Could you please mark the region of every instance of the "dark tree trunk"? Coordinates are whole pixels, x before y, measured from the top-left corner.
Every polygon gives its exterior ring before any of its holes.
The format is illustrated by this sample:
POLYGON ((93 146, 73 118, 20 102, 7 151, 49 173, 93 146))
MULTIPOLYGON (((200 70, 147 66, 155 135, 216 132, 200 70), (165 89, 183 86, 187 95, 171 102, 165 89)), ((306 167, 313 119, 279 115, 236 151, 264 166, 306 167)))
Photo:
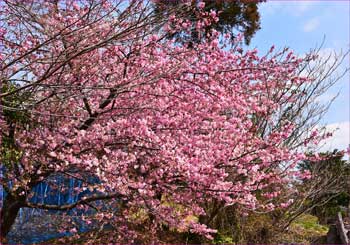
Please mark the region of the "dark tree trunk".
POLYGON ((1 241, 4 241, 11 228, 14 223, 20 208, 24 206, 23 203, 23 198, 18 199, 15 197, 11 195, 7 194, 3 201, 3 206, 0 213, 1 224, 0 225, 0 235, 1 241))

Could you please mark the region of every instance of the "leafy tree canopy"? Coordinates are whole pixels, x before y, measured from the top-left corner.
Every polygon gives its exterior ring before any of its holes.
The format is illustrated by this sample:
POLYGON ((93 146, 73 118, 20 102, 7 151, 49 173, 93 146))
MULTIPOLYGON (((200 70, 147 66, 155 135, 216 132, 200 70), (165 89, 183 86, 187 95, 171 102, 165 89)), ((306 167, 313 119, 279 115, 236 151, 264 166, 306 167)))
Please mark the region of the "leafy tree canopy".
MULTIPOLYGON (((197 1, 192 0, 190 4, 192 7, 190 11, 185 12, 184 19, 188 20, 193 24, 202 17, 197 15, 195 9, 202 8, 205 12, 209 13, 212 11, 218 12, 218 21, 209 27, 207 27, 205 31, 206 35, 199 37, 195 31, 191 32, 191 35, 187 36, 182 32, 177 32, 170 36, 175 38, 179 41, 199 41, 206 38, 212 28, 220 32, 226 34, 232 34, 233 38, 235 33, 242 33, 246 44, 250 43, 251 39, 260 28, 260 15, 258 9, 258 4, 264 1, 262 0, 253 1, 249 0, 225 1, 215 0, 217 1, 209 0, 203 0, 200 5, 197 1)), ((182 1, 176 0, 177 1, 168 0, 164 1, 157 1, 154 5, 155 11, 159 13, 165 13, 177 6, 182 1)), ((183 11, 183 8, 178 10, 183 11)))

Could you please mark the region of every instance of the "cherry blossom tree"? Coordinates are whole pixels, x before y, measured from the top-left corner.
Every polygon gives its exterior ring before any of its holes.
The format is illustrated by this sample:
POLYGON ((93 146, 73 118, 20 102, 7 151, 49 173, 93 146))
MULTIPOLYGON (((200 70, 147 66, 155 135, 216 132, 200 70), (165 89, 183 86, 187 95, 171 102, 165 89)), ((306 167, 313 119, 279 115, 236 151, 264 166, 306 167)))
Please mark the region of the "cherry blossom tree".
MULTIPOLYGON (((112 241, 131 242, 139 238, 139 224, 148 225, 150 241, 157 241, 157 231, 166 227, 200 234, 210 238, 215 231, 201 223, 199 217, 205 215, 203 204, 213 199, 226 205, 239 205, 250 210, 271 210, 284 204, 268 197, 280 195, 278 187, 301 175, 295 169, 296 163, 308 159, 299 148, 289 147, 284 143, 294 133, 295 123, 288 117, 277 118, 281 109, 293 106, 304 85, 313 84, 314 79, 301 75, 299 70, 311 61, 310 57, 299 58, 287 49, 276 53, 272 48, 268 53, 260 55, 257 50, 242 51, 227 34, 223 37, 213 30, 208 40, 188 46, 165 38, 169 32, 192 32, 194 27, 200 36, 203 30, 218 20, 215 12, 206 13, 197 6, 198 21, 194 25, 169 11, 162 18, 152 11, 151 2, 135 1, 38 1, 1 1, 1 102, 2 166, 6 168, 0 181, 7 194, 1 210, 1 235, 6 237, 21 207, 27 207, 51 210, 68 210, 88 207, 96 209, 95 215, 85 217, 87 222, 94 220, 112 225, 115 229, 112 241), (75 192, 93 191, 71 204, 51 205, 30 202, 32 187, 56 174, 63 174, 83 181, 83 185, 75 192), (100 208, 96 203, 97 199, 108 202, 108 208, 100 208), (256 120, 263 122, 267 131, 262 134, 256 120), (88 182, 91 176, 99 177, 100 183, 88 182), (144 215, 142 219, 135 219, 135 213, 144 215)), ((303 145, 316 144, 323 136, 314 131, 303 138, 303 145)), ((193 5, 184 3, 176 7, 186 9, 193 5)))
MULTIPOLYGON (((330 53, 326 55, 322 55, 322 49, 323 43, 321 45, 313 49, 304 57, 305 61, 310 60, 299 67, 298 74, 312 80, 312 83, 300 83, 292 103, 279 96, 279 109, 275 111, 273 116, 275 123, 287 121, 293 122, 294 126, 292 131, 287 138, 283 141, 284 146, 290 149, 304 149, 308 154, 319 149, 323 144, 313 144, 307 139, 311 133, 315 130, 320 134, 328 135, 327 138, 332 136, 332 132, 325 132, 325 128, 320 121, 325 114, 332 103, 336 96, 332 97, 329 101, 324 102, 321 97, 345 75, 349 72, 349 68, 343 65, 344 60, 348 57, 349 52, 339 53, 330 53)), ((325 178, 321 178, 320 182, 310 180, 306 183, 311 183, 310 187, 298 188, 306 182, 301 182, 299 177, 287 184, 283 183, 279 185, 279 195, 269 195, 268 198, 272 198, 276 201, 281 204, 279 208, 269 211, 258 211, 249 209, 235 205, 229 206, 224 203, 219 201, 207 202, 205 205, 206 215, 202 217, 202 222, 225 233, 228 233, 232 237, 236 238, 235 242, 242 243, 250 242, 267 243, 272 241, 260 240, 255 241, 239 240, 245 236, 249 237, 253 234, 245 233, 245 228, 249 229, 249 224, 246 218, 241 216, 243 210, 247 210, 246 214, 261 218, 267 216, 271 217, 271 226, 281 228, 269 234, 278 235, 280 231, 284 232, 291 223, 291 215, 294 219, 311 209, 305 202, 305 196, 330 192, 334 190, 333 186, 329 183, 335 183, 335 179, 332 177, 330 182, 325 178), (299 209, 296 213, 294 209, 299 209), (241 226, 241 230, 236 228, 241 226)), ((263 138, 268 136, 271 132, 270 123, 268 123, 269 118, 263 117, 255 117, 253 122, 259 136, 263 138)), ((340 155, 330 153, 327 157, 323 154, 321 158, 312 158, 316 161, 331 162, 340 155)), ((274 89, 275 94, 292 92, 296 91, 295 87, 283 87, 274 89)), ((312 178, 315 172, 305 175, 305 177, 312 178)), ((314 202, 320 204, 327 200, 323 200, 318 199, 314 202)), ((338 175, 336 179, 343 179, 342 175, 338 175)), ((345 153, 341 150, 340 154, 345 153)), ((256 227, 255 231, 259 233, 256 227)))

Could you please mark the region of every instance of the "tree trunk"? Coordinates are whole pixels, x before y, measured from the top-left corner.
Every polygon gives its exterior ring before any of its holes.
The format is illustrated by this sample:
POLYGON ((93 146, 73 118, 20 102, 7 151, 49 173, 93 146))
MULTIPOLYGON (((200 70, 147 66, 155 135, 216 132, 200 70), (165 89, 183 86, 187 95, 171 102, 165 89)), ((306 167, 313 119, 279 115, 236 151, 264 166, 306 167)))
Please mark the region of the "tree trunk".
POLYGON ((4 241, 11 228, 14 223, 18 213, 20 209, 23 205, 22 198, 19 200, 11 195, 7 194, 3 201, 3 206, 0 213, 1 224, 0 233, 0 237, 1 241, 4 241))

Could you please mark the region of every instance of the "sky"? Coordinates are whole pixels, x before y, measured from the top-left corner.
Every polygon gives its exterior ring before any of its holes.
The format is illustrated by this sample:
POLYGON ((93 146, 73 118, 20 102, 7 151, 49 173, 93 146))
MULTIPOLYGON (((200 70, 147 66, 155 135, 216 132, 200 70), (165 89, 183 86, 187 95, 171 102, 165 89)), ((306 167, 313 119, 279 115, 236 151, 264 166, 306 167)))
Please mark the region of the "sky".
MULTIPOLYGON (((261 16, 261 28, 253 38, 249 46, 252 48, 256 47, 263 52, 268 50, 273 44, 278 48, 289 47, 297 54, 302 55, 306 53, 311 49, 319 46, 325 37, 325 40, 321 51, 321 55, 326 55, 334 51, 338 53, 350 50, 350 1, 332 0, 301 0, 297 1, 267 0, 267 2, 261 3, 259 7, 259 11, 261 16)), ((334 101, 321 123, 326 126, 329 131, 335 131, 332 138, 327 140, 321 150, 346 149, 350 143, 350 90, 349 86, 350 80, 350 73, 347 73, 336 85, 320 98, 321 102, 326 102, 339 93, 338 97, 334 101)), ((346 67, 350 67, 350 56, 347 56, 338 72, 343 71, 346 67)))

